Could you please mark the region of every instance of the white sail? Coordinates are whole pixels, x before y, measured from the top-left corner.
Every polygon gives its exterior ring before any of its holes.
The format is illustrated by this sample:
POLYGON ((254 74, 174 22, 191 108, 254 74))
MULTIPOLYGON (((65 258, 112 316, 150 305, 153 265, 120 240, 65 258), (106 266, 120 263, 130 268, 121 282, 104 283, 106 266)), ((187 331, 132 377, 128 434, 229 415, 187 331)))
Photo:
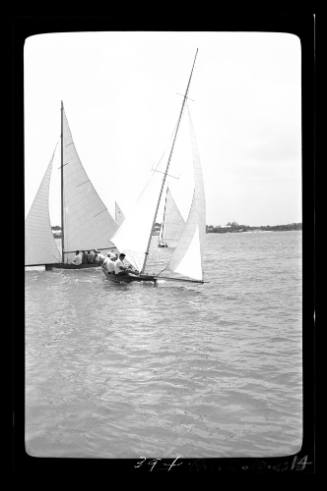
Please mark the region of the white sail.
POLYGON ((45 173, 26 219, 25 224, 25 265, 41 265, 55 263, 61 261, 61 256, 54 239, 51 228, 49 213, 49 187, 54 156, 54 152, 45 173))
POLYGON ((182 233, 179 242, 172 255, 167 269, 171 271, 195 280, 203 281, 202 255, 205 236, 205 203, 203 179, 199 155, 195 138, 194 131, 191 119, 190 112, 188 111, 191 138, 193 154, 194 190, 192 202, 188 217, 182 233))
POLYGON ((167 187, 166 192, 165 204, 163 218, 160 231, 159 240, 160 244, 167 244, 168 247, 176 247, 183 230, 185 222, 177 205, 173 197, 169 187, 167 187))
POLYGON ((117 228, 117 225, 100 198, 88 177, 83 167, 76 150, 66 116, 63 110, 63 184, 64 220, 64 246, 65 254, 76 250, 103 249, 112 246, 111 238, 117 228))
MULTIPOLYGON (((129 260, 141 273, 145 273, 154 224, 160 208, 162 194, 167 179, 176 178, 178 182, 175 186, 176 191, 179 191, 181 201, 175 205, 175 209, 180 210, 181 217, 187 217, 185 224, 180 220, 181 229, 179 241, 166 267, 155 276, 159 277, 164 270, 168 269, 172 272, 197 281, 203 281, 202 254, 205 230, 205 202, 201 168, 194 135, 193 128, 191 127, 191 142, 186 140, 186 152, 183 144, 176 145, 177 133, 179 142, 184 141, 181 137, 182 131, 178 132, 182 122, 182 116, 186 101, 195 61, 196 54, 189 79, 166 165, 165 171, 155 170, 150 184, 142 194, 137 203, 113 237, 112 241, 120 252, 124 252, 129 260), (192 145, 193 155, 189 150, 192 145), (191 164, 193 159, 193 169, 191 164), (184 211, 180 205, 183 205, 184 211)), ((189 116, 189 126, 191 122, 189 116)))
POLYGON ((116 222, 119 227, 123 221, 124 221, 125 217, 117 202, 115 202, 115 222, 116 222))
POLYGON ((126 258, 141 272, 144 264, 149 238, 152 232, 155 209, 160 189, 162 178, 162 173, 154 172, 148 184, 138 199, 135 205, 125 219, 111 240, 119 251, 126 254, 126 258))

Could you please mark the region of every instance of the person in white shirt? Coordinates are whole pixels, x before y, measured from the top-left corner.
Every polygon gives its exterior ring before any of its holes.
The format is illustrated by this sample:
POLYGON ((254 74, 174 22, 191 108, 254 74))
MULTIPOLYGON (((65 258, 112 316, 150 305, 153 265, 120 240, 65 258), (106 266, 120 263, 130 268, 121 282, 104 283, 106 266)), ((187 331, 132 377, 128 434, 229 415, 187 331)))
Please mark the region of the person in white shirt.
POLYGON ((126 274, 130 276, 134 276, 139 274, 139 273, 130 263, 126 262, 125 261, 126 254, 122 253, 118 255, 120 257, 116 260, 114 264, 115 264, 114 269, 115 275, 121 275, 126 274))
POLYGON ((114 271, 115 275, 118 275, 123 273, 128 269, 126 265, 124 265, 125 254, 121 253, 120 255, 119 253, 119 258, 115 261, 114 266, 114 271))
POLYGON ((93 262, 94 264, 94 259, 96 254, 95 253, 94 251, 88 251, 88 263, 92 264, 93 262))
POLYGON ((115 264, 116 256, 112 254, 109 253, 105 259, 102 265, 103 269, 106 273, 113 274, 115 270, 115 264))
POLYGON ((109 257, 109 253, 106 258, 105 256, 105 258, 102 264, 103 269, 107 269, 106 266, 110 259, 109 257))
POLYGON ((96 253, 95 260, 94 262, 100 265, 102 265, 104 260, 105 260, 105 256, 96 250, 95 251, 96 253))
POLYGON ((82 263, 82 253, 81 255, 80 251, 76 251, 76 254, 72 261, 72 264, 77 265, 83 264, 82 263))

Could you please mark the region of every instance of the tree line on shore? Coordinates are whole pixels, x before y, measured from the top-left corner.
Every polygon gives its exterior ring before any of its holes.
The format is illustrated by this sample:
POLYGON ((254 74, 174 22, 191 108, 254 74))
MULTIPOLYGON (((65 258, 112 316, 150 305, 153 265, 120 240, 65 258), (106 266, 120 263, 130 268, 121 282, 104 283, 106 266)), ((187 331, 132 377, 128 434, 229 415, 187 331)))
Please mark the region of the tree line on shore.
POLYGON ((236 232, 259 231, 283 231, 298 230, 302 230, 302 223, 293 223, 282 225, 276 225, 272 226, 268 225, 262 226, 255 226, 241 225, 236 222, 229 222, 224 226, 220 226, 206 225, 206 233, 217 233, 236 232))
MULTIPOLYGON (((298 230, 302 230, 302 223, 292 223, 284 225, 276 225, 272 226, 268 225, 262 226, 255 226, 241 225, 236 222, 229 222, 224 226, 220 226, 206 225, 206 232, 209 233, 245 232, 250 231, 283 231, 298 230)), ((61 238, 61 227, 57 225, 51 227, 53 234, 55 238, 61 238)), ((159 233, 161 223, 155 223, 153 230, 154 233, 159 233)))

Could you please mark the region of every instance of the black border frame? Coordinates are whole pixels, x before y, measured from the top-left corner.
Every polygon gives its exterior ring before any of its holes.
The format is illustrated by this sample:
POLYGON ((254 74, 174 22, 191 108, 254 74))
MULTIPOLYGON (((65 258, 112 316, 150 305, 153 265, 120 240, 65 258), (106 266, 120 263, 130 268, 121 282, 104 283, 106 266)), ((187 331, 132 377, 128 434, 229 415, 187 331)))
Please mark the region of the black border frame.
POLYGON ((12 383, 11 399, 12 403, 11 421, 12 425, 11 452, 12 470, 29 474, 67 471, 73 473, 77 471, 98 473, 104 472, 133 473, 168 471, 172 473, 193 472, 203 472, 240 475, 288 473, 315 474, 316 466, 316 343, 313 315, 316 303, 315 244, 316 229, 314 219, 315 205, 316 145, 316 18, 313 12, 298 11, 290 13, 242 13, 230 15, 221 15, 217 22, 198 20, 195 24, 191 21, 167 25, 143 22, 132 24, 113 22, 113 16, 12 16, 9 20, 11 63, 10 67, 11 83, 11 170, 11 223, 12 255, 11 301, 12 383), (24 241, 24 103, 23 52, 25 39, 31 35, 54 32, 99 31, 243 31, 292 33, 300 37, 302 52, 302 173, 303 259, 303 441, 301 450, 297 454, 281 457, 263 458, 180 459, 169 469, 174 459, 162 459, 156 463, 150 459, 142 463, 139 459, 113 459, 43 458, 31 457, 25 452, 24 439, 24 362, 24 256, 21 252, 24 241))

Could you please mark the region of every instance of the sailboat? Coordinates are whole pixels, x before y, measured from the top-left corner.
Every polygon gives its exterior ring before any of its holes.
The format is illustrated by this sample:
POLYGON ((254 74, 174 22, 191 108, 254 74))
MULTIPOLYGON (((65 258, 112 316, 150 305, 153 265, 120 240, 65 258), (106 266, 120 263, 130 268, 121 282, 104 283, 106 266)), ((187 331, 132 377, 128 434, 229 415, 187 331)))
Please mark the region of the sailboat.
POLYGON ((175 247, 177 245, 183 229, 185 225, 185 222, 179 209, 174 199, 171 191, 168 185, 166 189, 166 194, 164 207, 163 218, 160 229, 158 243, 158 247, 175 247))
MULTIPOLYGON (((194 59, 192 68, 178 118, 164 171, 154 169, 149 183, 144 189, 132 210, 111 239, 118 250, 125 255, 126 259, 139 273, 131 275, 127 272, 120 275, 106 275, 109 280, 126 282, 139 281, 150 281, 156 283, 159 279, 181 281, 189 281, 204 284, 202 260, 205 235, 205 205, 204 190, 201 166, 189 110, 188 111, 189 131, 191 138, 191 160, 193 161, 191 186, 188 198, 189 202, 187 215, 185 221, 180 219, 179 224, 180 229, 176 246, 167 257, 166 266, 157 272, 149 272, 149 258, 151 254, 151 245, 154 225, 156 221, 164 190, 167 189, 167 179, 174 177, 169 174, 171 164, 175 160, 179 161, 179 157, 175 156, 178 136, 186 106, 188 93, 192 77, 197 54, 197 50, 194 59)), ((186 192, 181 196, 187 198, 186 192)), ((189 169, 191 162, 187 162, 189 169)), ((169 197, 170 190, 166 191, 169 197)))
POLYGON ((52 233, 49 212, 49 197, 50 181, 57 144, 33 202, 25 222, 25 266, 39 266, 43 265, 48 269, 56 268, 73 269, 79 269, 98 266, 96 264, 87 264, 75 265, 70 262, 76 250, 87 251, 96 249, 100 251, 107 250, 114 247, 110 239, 119 227, 109 213, 90 180, 81 162, 77 153, 62 102, 61 103, 60 168, 61 176, 61 252, 58 248, 52 233))

